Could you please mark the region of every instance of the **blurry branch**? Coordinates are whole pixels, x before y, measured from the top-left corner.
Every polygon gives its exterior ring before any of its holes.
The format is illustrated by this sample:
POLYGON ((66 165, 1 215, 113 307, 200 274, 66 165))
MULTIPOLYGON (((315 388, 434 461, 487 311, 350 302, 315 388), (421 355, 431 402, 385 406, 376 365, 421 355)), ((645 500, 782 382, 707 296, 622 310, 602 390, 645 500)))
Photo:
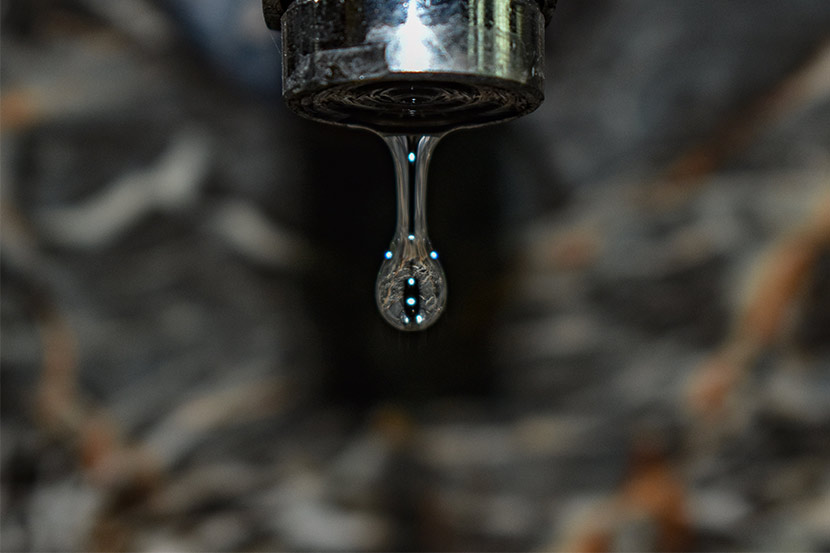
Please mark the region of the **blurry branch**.
POLYGON ((812 217, 799 229, 770 246, 747 286, 749 293, 737 320, 732 340, 752 344, 758 347, 768 347, 781 337, 792 310, 809 277, 810 272, 822 250, 830 246, 830 175, 826 177, 827 190, 819 200, 812 217))
POLYGON ((37 242, 26 222, 10 204, 9 199, 5 198, 2 207, 2 232, 0 236, 4 262, 14 274, 19 274, 32 290, 34 298, 34 318, 39 331, 41 344, 41 370, 34 396, 34 419, 46 435, 52 436, 70 445, 78 453, 80 465, 93 482, 100 484, 146 482, 155 471, 153 463, 138 455, 122 440, 111 416, 102 409, 87 401, 78 386, 79 355, 77 338, 65 316, 52 296, 48 280, 56 278, 39 252, 37 242))
MULTIPOLYGON (((819 196, 815 213, 800 229, 770 245, 762 256, 762 260, 749 274, 743 287, 747 291, 744 304, 733 314, 732 331, 720 348, 701 364, 692 376, 689 391, 689 404, 696 418, 710 424, 716 420, 723 421, 727 404, 749 369, 761 353, 781 339, 795 311, 819 255, 830 243, 830 195, 825 192, 819 196)), ((801 113, 830 96, 830 41, 825 40, 801 66, 777 83, 774 87, 731 118, 705 141, 682 154, 664 170, 661 176, 646 189, 646 204, 657 210, 671 209, 691 198, 705 179, 709 179, 724 162, 738 154, 763 132, 778 123, 801 113)))
POLYGON ((745 287, 747 294, 743 304, 734 315, 733 330, 721 348, 700 366, 692 376, 690 391, 690 407, 706 421, 721 420, 728 401, 758 356, 764 351, 782 340, 795 314, 818 257, 830 247, 830 192, 826 192, 819 198, 814 214, 800 229, 770 245, 748 277, 745 287))
POLYGON ((161 52, 167 50, 173 39, 174 29, 168 18, 150 2, 143 0, 133 0, 129 2, 114 2, 110 0, 81 0, 84 6, 107 21, 115 28, 122 32, 148 51, 161 52))
POLYGON ((750 104, 748 108, 738 111, 704 141, 683 153, 671 163, 647 190, 649 204, 659 209, 668 207, 683 201, 701 184, 701 180, 712 174, 726 161, 737 154, 762 132, 785 118, 794 116, 830 95, 830 41, 824 41, 800 67, 750 104))
POLYGON ((192 447, 217 429, 243 423, 247 421, 263 419, 267 416, 279 414, 293 405, 290 383, 283 377, 272 377, 268 378, 256 378, 249 381, 220 385, 184 403, 168 417, 157 424, 152 432, 143 442, 143 448, 148 451, 167 468, 191 450, 192 447))
POLYGON ((176 136, 162 157, 154 164, 142 170, 124 175, 106 187, 101 193, 80 205, 40 209, 36 215, 38 225, 47 240, 60 245, 88 249, 99 248, 115 241, 128 229, 150 213, 157 210, 173 210, 185 208, 197 199, 199 188, 209 170, 211 150, 207 135, 202 131, 184 130, 176 136))
MULTIPOLYGON (((40 73, 29 81, 17 80, 14 85, 5 88, 0 96, 0 127, 4 132, 25 130, 53 121, 67 120, 110 109, 114 110, 123 109, 137 98, 136 88, 144 85, 134 75, 106 80, 95 78, 83 79, 78 76, 96 71, 72 59, 67 59, 62 67, 56 67, 54 71, 40 73)), ((4 64, 10 64, 9 57, 4 57, 4 64)))
POLYGON ((0 96, 0 129, 5 132, 12 130, 26 129, 36 123, 41 117, 41 109, 38 102, 34 101, 33 95, 31 91, 22 87, 9 90, 3 90, 0 96))
POLYGON ((35 399, 35 415, 39 423, 52 433, 78 432, 85 416, 85 411, 79 400, 76 382, 78 361, 77 342, 71 327, 52 298, 45 280, 48 269, 38 249, 39 244, 28 222, 9 196, 8 189, 13 187, 6 182, 3 189, 4 194, 0 206, 0 248, 3 254, 3 264, 14 275, 19 276, 30 287, 34 305, 34 317, 39 330, 42 355, 41 359, 42 367, 35 399))
POLYGON ((314 248, 301 237, 293 234, 269 220, 251 204, 240 200, 230 200, 219 206, 209 217, 206 223, 207 229, 218 237, 235 252, 255 263, 274 269, 297 271, 302 268, 308 268, 314 261, 314 248))
MULTIPOLYGON (((4 132, 26 130, 51 122, 83 119, 98 120, 102 115, 131 113, 144 98, 150 98, 164 88, 164 83, 168 76, 157 74, 155 65, 148 72, 146 64, 142 64, 136 48, 110 29, 78 29, 68 26, 72 34, 68 38, 60 33, 47 34, 40 43, 28 43, 11 41, 4 43, 3 59, 4 79, 0 96, 0 126, 4 132)), ((100 14, 103 19, 120 18, 133 35, 143 35, 139 40, 146 48, 161 49, 169 39, 170 30, 162 30, 168 24, 143 9, 145 2, 122 2, 87 0, 87 4, 94 4, 104 12, 100 14)), ((48 21, 54 14, 47 10, 41 16, 48 21)))
MULTIPOLYGON (((694 370, 686 391, 692 419, 687 435, 691 447, 703 445, 700 440, 722 435, 746 420, 738 410, 754 403, 746 397, 737 398, 739 389, 760 357, 772 348, 783 345, 792 331, 820 257, 830 249, 830 177, 821 166, 820 189, 812 215, 795 229, 789 229, 766 247, 754 265, 744 277, 742 303, 734 308, 730 333, 719 347, 694 370)), ((668 551, 689 550, 694 547, 690 504, 694 499, 689 480, 665 457, 657 452, 635 447, 630 470, 614 494, 596 499, 574 522, 568 535, 552 546, 554 550, 596 552, 620 550, 653 550, 668 551)), ((707 183, 723 163, 740 152, 762 133, 779 122, 794 117, 830 96, 830 42, 824 42, 808 61, 744 110, 728 121, 709 139, 680 155, 644 192, 646 206, 656 211, 674 209, 697 194, 704 179, 707 183)), ((544 248, 557 253, 551 265, 567 269, 570 263, 559 261, 568 252, 569 234, 561 233, 544 248)))
MULTIPOLYGON (((200 188, 210 170, 211 160, 211 142, 206 132, 189 129, 181 132, 174 138, 165 153, 151 166, 119 177, 95 196, 78 205, 42 208, 35 215, 38 227, 47 242, 67 247, 82 249, 98 249, 114 242, 148 215, 157 211, 175 211, 187 209, 198 201, 200 188)), ((240 200, 230 200, 221 204, 209 214, 203 227, 218 237, 232 250, 252 262, 271 268, 294 271, 313 262, 313 248, 302 239, 267 219, 255 206, 240 200)))
POLYGON ((86 400, 78 387, 78 362, 77 339, 70 326, 55 306, 46 305, 41 311, 39 323, 43 352, 42 369, 36 392, 35 411, 38 422, 47 434, 56 436, 72 446, 78 452, 80 466, 92 482, 106 489, 116 490, 123 486, 148 485, 157 478, 157 463, 124 441, 111 414, 86 400))
POLYGON ((614 495, 594 505, 576 521, 569 535, 559 544, 554 545, 553 550, 586 553, 597 553, 615 551, 688 551, 693 549, 691 521, 688 514, 689 495, 680 473, 660 449, 642 438, 635 446, 631 456, 629 472, 614 495))
POLYGON ((39 323, 42 347, 42 370, 36 398, 36 413, 40 422, 45 428, 53 430, 76 432, 80 429, 86 414, 78 395, 77 384, 77 341, 69 325, 53 306, 44 306, 41 310, 39 323))
POLYGON ((41 262, 37 249, 37 241, 34 233, 28 221, 9 196, 8 183, 4 183, 2 187, 2 197, 0 197, 0 246, 4 262, 14 270, 28 276, 36 272, 41 262))

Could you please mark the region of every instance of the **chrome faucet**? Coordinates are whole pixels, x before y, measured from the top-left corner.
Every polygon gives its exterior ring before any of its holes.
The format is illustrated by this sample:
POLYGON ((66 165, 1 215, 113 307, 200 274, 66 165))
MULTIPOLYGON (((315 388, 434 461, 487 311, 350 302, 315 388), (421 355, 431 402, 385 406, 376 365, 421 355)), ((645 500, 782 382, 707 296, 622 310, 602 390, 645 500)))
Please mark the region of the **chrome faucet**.
POLYGON ((371 129, 382 134, 440 134, 457 128, 483 125, 516 118, 535 110, 543 101, 544 29, 557 0, 262 0, 267 26, 282 32, 283 96, 288 106, 296 113, 319 121, 371 129))

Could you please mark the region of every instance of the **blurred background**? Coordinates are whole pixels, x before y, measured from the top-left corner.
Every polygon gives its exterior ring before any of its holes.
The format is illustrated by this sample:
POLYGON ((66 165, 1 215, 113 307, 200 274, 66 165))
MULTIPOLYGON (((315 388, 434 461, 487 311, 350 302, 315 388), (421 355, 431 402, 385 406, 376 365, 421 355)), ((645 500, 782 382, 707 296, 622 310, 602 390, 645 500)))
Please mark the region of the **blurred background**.
POLYGON ((392 161, 381 140, 369 133, 310 123, 286 111, 280 100, 278 37, 265 29, 259 0, 3 0, 0 78, 2 244, 2 504, 0 542, 3 551, 548 550, 587 551, 830 551, 830 3, 817 0, 561 1, 547 32, 546 101, 536 113, 505 125, 453 133, 438 146, 430 173, 430 233, 449 278, 449 306, 441 321, 422 335, 401 334, 382 323, 373 303, 374 278, 394 227, 392 161))

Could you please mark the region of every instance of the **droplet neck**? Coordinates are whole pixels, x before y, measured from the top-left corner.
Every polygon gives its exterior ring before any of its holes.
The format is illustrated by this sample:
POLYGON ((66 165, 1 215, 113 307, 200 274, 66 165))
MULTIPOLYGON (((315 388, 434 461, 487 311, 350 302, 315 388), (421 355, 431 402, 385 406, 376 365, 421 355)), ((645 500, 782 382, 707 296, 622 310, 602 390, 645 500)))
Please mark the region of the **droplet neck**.
POLYGON ((395 234, 381 266, 376 284, 376 301, 380 312, 386 321, 399 330, 423 330, 435 322, 442 312, 446 302, 446 279, 442 268, 428 238, 426 208, 427 175, 430 159, 440 136, 390 135, 383 137, 393 156, 396 175, 397 207, 397 221, 395 234))
POLYGON ((384 136, 384 140, 390 149, 395 165, 397 197, 397 222, 395 238, 404 241, 414 241, 419 246, 427 237, 426 205, 427 173, 432 154, 440 137, 434 136, 397 135, 395 136, 384 136))

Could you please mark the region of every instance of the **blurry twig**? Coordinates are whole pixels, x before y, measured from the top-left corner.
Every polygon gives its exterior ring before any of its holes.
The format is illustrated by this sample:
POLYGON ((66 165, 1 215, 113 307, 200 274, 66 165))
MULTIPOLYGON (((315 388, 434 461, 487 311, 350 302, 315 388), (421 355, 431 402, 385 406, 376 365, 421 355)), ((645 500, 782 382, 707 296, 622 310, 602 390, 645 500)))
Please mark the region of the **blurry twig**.
POLYGON ((216 235, 229 247, 246 258, 270 268, 295 271, 300 267, 307 267, 314 262, 314 248, 301 237, 292 233, 287 229, 266 218, 255 206, 239 200, 225 202, 214 211, 206 222, 207 229, 216 235))
POLYGON ((167 49, 172 42, 174 33, 173 26, 163 13, 150 2, 143 0, 134 0, 130 2, 113 2, 109 0, 83 0, 83 4, 91 11, 101 16, 115 27, 134 40, 144 48, 154 52, 161 52, 167 49))
POLYGON ((164 155, 153 165, 140 171, 126 174, 105 188, 100 194, 78 206, 45 208, 37 212, 37 222, 47 240, 65 246, 90 249, 102 247, 118 238, 125 231, 149 213, 157 209, 170 210, 183 208, 195 201, 198 191, 210 166, 210 145, 205 132, 185 130, 175 137, 164 155))
POLYGON ((673 205, 684 200, 699 186, 702 179, 716 171, 724 162, 738 153, 763 131, 783 119, 805 109, 830 94, 830 41, 824 41, 803 64, 750 104, 748 108, 741 110, 719 127, 714 133, 701 143, 684 152, 670 164, 647 190, 649 204, 661 208, 673 205))
POLYGON ((78 432, 87 413, 79 398, 77 387, 77 344, 74 334, 66 321, 53 306, 45 306, 40 310, 39 321, 43 355, 42 360, 42 370, 36 398, 36 413, 41 424, 47 429, 74 432, 78 432))
POLYGON ((143 442, 142 448, 147 451, 165 467, 169 467, 186 454, 213 431, 225 427, 253 420, 260 420, 284 411, 293 405, 293 396, 290 383, 281 377, 255 378, 241 383, 228 383, 214 387, 182 404, 169 416, 159 422, 150 434, 143 442))
POLYGON ((49 432, 74 433, 78 431, 85 416, 85 410, 79 399, 76 386, 78 357, 76 338, 70 326, 51 296, 48 285, 44 283, 44 262, 39 252, 37 239, 24 215, 16 207, 12 198, 5 195, 0 210, 0 244, 5 264, 13 274, 20 275, 31 291, 34 300, 33 317, 39 329, 42 355, 41 359, 42 369, 35 397, 35 417, 49 432))
POLYGON ((557 550, 587 553, 597 553, 621 550, 642 551, 687 551, 691 549, 693 536, 687 510, 688 496, 686 485, 677 470, 660 449, 646 440, 635 444, 628 476, 622 482, 615 495, 596 505, 575 526, 564 542, 553 548, 557 550))
POLYGON ((690 404, 693 411, 709 421, 722 417, 728 399, 760 353, 780 340, 788 327, 818 257, 830 244, 830 193, 825 193, 819 200, 814 214, 800 229, 770 245, 748 279, 746 299, 734 317, 732 332, 718 351, 702 364, 693 375, 690 390, 690 404))
POLYGON ((32 289, 34 301, 33 317, 39 330, 41 345, 41 370, 34 394, 34 418, 44 434, 55 438, 77 454, 78 467, 89 483, 93 484, 110 499, 126 487, 145 489, 157 482, 157 463, 141 450, 133 447, 123 439, 113 417, 85 397, 78 383, 80 365, 77 336, 55 298, 51 282, 55 277, 52 268, 39 252, 37 239, 22 214, 14 208, 10 198, 4 198, 2 206, 2 229, 0 240, 6 266, 32 289))

